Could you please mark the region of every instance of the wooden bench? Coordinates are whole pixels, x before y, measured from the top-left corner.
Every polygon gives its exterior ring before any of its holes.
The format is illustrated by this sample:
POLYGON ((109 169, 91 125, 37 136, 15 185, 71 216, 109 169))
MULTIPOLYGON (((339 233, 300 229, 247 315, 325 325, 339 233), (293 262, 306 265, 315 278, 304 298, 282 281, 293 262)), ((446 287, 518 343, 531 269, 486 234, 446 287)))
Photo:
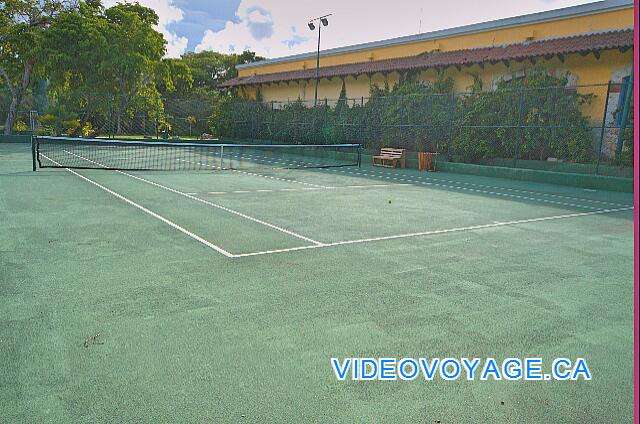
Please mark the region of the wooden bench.
POLYGON ((406 149, 388 148, 382 148, 379 155, 372 156, 372 166, 379 166, 391 168, 396 168, 399 163, 401 168, 405 168, 406 154, 405 155, 406 149))

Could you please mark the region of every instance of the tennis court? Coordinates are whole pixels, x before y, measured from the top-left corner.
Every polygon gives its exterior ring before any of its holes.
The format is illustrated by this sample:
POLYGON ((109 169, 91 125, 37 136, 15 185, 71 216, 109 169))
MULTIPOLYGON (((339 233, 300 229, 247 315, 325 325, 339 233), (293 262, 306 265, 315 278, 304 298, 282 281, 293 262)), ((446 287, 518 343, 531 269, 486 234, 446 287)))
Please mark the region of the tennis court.
MULTIPOLYGON (((107 160, 131 159, 131 154, 93 156, 70 147, 54 152, 41 149, 42 160, 64 167, 33 172, 30 145, 0 144, 0 243, 3 247, 1 313, 2 362, 0 407, 13 412, 15 420, 88 421, 107 416, 119 421, 170 421, 192 417, 194 421, 273 422, 376 422, 403 419, 422 422, 551 422, 620 422, 631 414, 633 250, 633 195, 474 176, 369 167, 354 151, 311 155, 313 167, 289 166, 297 152, 274 155, 252 149, 241 158, 213 152, 187 160, 197 168, 156 170, 67 169, 64 159, 93 168, 111 168, 107 160), (449 356, 587 357, 594 379, 590 382, 396 382, 385 384, 337 381, 328 361, 331 356, 449 356)), ((183 156, 157 156, 161 168, 187 163, 183 156)))

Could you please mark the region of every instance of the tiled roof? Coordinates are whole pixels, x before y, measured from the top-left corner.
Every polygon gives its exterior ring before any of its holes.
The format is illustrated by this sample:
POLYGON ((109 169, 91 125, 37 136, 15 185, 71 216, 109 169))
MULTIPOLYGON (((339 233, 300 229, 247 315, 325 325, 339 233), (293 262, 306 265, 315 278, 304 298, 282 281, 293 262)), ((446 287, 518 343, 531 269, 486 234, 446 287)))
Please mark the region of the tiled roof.
MULTIPOLYGON (((627 49, 633 47, 633 29, 585 34, 513 44, 455 51, 426 53, 415 56, 332 66, 320 68, 319 74, 320 78, 342 77, 352 75, 371 75, 379 72, 406 71, 455 66, 470 66, 476 64, 494 63, 512 60, 521 61, 529 58, 544 57, 574 53, 586 53, 612 49, 627 49)), ((222 87, 229 87, 315 79, 316 68, 274 73, 235 78, 218 85, 222 87)))
MULTIPOLYGON (((320 53, 322 58, 360 51, 368 51, 375 49, 427 41, 435 41, 455 36, 466 35, 493 31, 527 25, 601 14, 626 9, 633 13, 634 0, 600 0, 593 2, 523 15, 482 22, 450 28, 388 39, 367 42, 322 50, 320 53)), ((237 69, 246 69, 257 68, 273 64, 312 59, 316 58, 316 52, 314 51, 237 65, 237 69)))

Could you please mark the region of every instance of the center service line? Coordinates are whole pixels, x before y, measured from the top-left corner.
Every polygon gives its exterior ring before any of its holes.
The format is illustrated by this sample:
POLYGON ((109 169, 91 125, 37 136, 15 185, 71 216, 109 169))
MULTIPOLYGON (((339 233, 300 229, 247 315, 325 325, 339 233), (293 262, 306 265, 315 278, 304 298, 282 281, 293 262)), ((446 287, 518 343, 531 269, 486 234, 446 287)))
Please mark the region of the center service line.
MULTIPOLYGON (((175 223, 164 217, 127 198, 124 196, 78 173, 68 168, 63 168, 67 171, 94 185, 108 193, 136 208, 157 219, 197 241, 225 256, 231 258, 235 256, 216 245, 189 231, 175 223)), ((61 166, 59 163, 54 160, 49 158, 43 154, 40 154, 45 158, 55 164, 61 166)))
MULTIPOLYGON (((232 209, 214 203, 163 185, 119 170, 115 171, 129 177, 149 184, 165 190, 185 197, 238 216, 279 231, 292 236, 312 243, 317 246, 323 246, 324 244, 320 242, 296 233, 286 229, 253 217, 232 209)), ((64 151, 67 153, 100 166, 107 167, 104 165, 68 151, 64 151)))

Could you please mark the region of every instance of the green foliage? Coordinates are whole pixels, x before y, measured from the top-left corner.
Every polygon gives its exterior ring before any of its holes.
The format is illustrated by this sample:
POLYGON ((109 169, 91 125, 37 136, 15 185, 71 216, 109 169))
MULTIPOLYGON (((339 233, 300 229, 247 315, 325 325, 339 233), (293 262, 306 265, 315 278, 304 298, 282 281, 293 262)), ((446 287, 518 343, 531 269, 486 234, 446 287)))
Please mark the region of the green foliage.
POLYGON ((74 132, 84 127, 85 122, 104 112, 106 106, 113 110, 116 132, 122 132, 125 119, 129 118, 136 113, 136 107, 155 103, 160 94, 156 86, 157 81, 166 91, 175 91, 189 88, 191 82, 188 69, 184 64, 160 61, 165 51, 165 41, 162 35, 154 29, 159 19, 153 10, 137 4, 117 4, 105 10, 98 1, 80 2, 77 8, 64 11, 51 25, 47 32, 44 45, 50 59, 45 68, 50 81, 50 91, 55 99, 58 116, 82 109, 84 113, 76 129, 62 128, 74 132), (110 93, 110 98, 94 93, 110 93))
POLYGON ((52 114, 45 114, 40 116, 39 116, 38 120, 41 126, 49 128, 53 128, 56 122, 56 117, 52 114))
POLYGON ((48 113, 38 117, 39 124, 41 129, 42 135, 58 135, 57 126, 58 128, 58 120, 55 115, 51 114, 52 113, 48 113))
POLYGON ((476 162, 496 158, 509 158, 545 160, 553 158, 574 162, 590 162, 594 154, 593 143, 588 120, 580 111, 582 106, 592 101, 593 95, 582 95, 566 88, 568 76, 554 77, 541 68, 533 68, 523 77, 500 82, 494 91, 477 91, 477 84, 471 94, 460 98, 456 105, 456 131, 452 140, 451 153, 463 162, 476 162))
POLYGON ((566 88, 567 76, 557 78, 540 69, 531 69, 524 78, 501 82, 493 91, 482 91, 481 81, 476 78, 471 92, 463 95, 453 95, 453 80, 441 74, 432 82, 416 82, 413 75, 405 76, 391 88, 386 84, 382 87, 372 86, 367 101, 363 102, 347 99, 344 83, 334 108, 322 103, 315 107, 301 100, 285 103, 265 103, 227 98, 216 108, 209 121, 217 135, 239 139, 286 143, 331 143, 352 142, 364 144, 367 149, 376 150, 385 146, 406 148, 410 150, 448 152, 456 160, 472 162, 510 158, 545 160, 549 158, 573 162, 589 162, 594 160, 593 140, 587 117, 581 113, 581 108, 593 100, 593 95, 582 95, 566 88))
POLYGON ((94 135, 95 135, 95 129, 91 123, 92 122, 85 122, 81 129, 81 133, 83 137, 90 137, 94 135))
POLYGON ((159 92, 163 95, 174 95, 183 96, 189 93, 193 85, 193 76, 190 68, 187 63, 180 59, 164 59, 156 65, 156 86, 159 92))
POLYGON ((416 82, 411 75, 402 79, 391 89, 385 84, 384 89, 373 85, 370 90, 371 97, 364 107, 365 118, 368 123, 364 131, 364 138, 368 140, 375 140, 370 148, 377 149, 384 146, 399 147, 420 151, 426 150, 435 151, 438 145, 445 143, 449 132, 449 120, 451 113, 453 85, 453 79, 445 77, 441 72, 435 82, 416 82))
POLYGON ((260 87, 259 85, 256 89, 255 96, 255 101, 258 102, 263 102, 264 99, 263 98, 262 92, 260 87))
POLYGON ((158 130, 161 132, 165 133, 170 133, 173 127, 171 123, 172 118, 173 117, 166 115, 160 118, 158 122, 158 130))
POLYGON ((265 59, 261 57, 256 56, 254 52, 246 51, 240 54, 224 54, 211 51, 197 52, 199 53, 189 52, 184 54, 179 60, 188 66, 192 74, 193 82, 192 92, 195 94, 204 95, 217 91, 217 85, 224 81, 237 77, 236 65, 253 62, 265 59))
POLYGON ((15 123, 14 127, 15 131, 19 132, 19 133, 27 131, 29 128, 27 124, 23 121, 21 120, 17 120, 15 123))
POLYGON ((81 119, 79 115, 75 113, 63 113, 59 110, 57 114, 49 113, 39 116, 38 120, 41 129, 38 132, 44 135, 58 135, 81 136, 86 136, 94 134, 95 130, 90 122, 85 119, 81 119))
POLYGON ((234 100, 229 94, 225 94, 216 96, 212 103, 211 112, 207 120, 210 133, 217 136, 225 136, 229 137, 233 136, 234 124, 236 117, 234 113, 234 100))
POLYGON ((197 119, 195 116, 191 115, 190 115, 185 118, 185 122, 189 127, 189 136, 192 136, 192 130, 193 126, 197 123, 197 119))
POLYGON ((333 114, 332 125, 325 131, 328 138, 333 141, 342 140, 349 137, 349 132, 345 124, 351 120, 349 115, 356 115, 348 108, 348 103, 345 80, 343 79, 340 93, 333 114))
POLYGON ((42 46, 45 35, 49 26, 59 13, 65 9, 67 2, 60 0, 47 0, 43 1, 31 0, 4 0, 0 5, 0 67, 4 73, 6 72, 8 79, 3 75, 4 83, 11 86, 18 84, 20 77, 24 76, 24 71, 27 65, 33 68, 44 61, 42 46))
POLYGON ((633 97, 630 103, 629 112, 627 126, 623 134, 623 144, 622 151, 619 158, 619 162, 621 166, 628 167, 634 167, 634 108, 633 97))
POLYGON ((247 140, 257 139, 276 142, 299 144, 322 144, 335 142, 335 135, 333 131, 334 109, 324 104, 314 107, 309 107, 303 102, 299 100, 285 104, 263 103, 251 101, 238 101, 228 97, 225 101, 221 102, 210 122, 215 123, 214 133, 221 136, 247 140))
POLYGON ((0 110, 11 109, 13 113, 7 129, 13 129, 18 107, 24 95, 30 95, 29 81, 32 74, 47 83, 38 87, 39 98, 37 110, 55 118, 42 129, 56 134, 107 133, 132 133, 155 134, 169 129, 182 132, 206 131, 206 121, 217 101, 226 97, 218 93, 218 83, 237 76, 236 65, 263 59, 250 51, 229 55, 212 52, 188 53, 177 59, 164 59, 166 41, 155 28, 159 18, 153 10, 132 2, 118 3, 106 9, 99 0, 71 2, 64 0, 4 0, 0 5, 0 110), (195 117, 188 122, 185 116, 195 117))
POLYGON ((17 114, 17 110, 21 103, 24 95, 30 84, 33 76, 41 72, 41 67, 46 58, 46 53, 43 48, 43 42, 51 24, 62 11, 68 6, 67 2, 60 0, 5 0, 0 3, 0 76, 2 83, 11 93, 11 97, 5 122, 4 132, 9 134, 14 125, 17 114))
POLYGON ((71 118, 73 119, 68 119, 61 122, 62 126, 63 133, 65 134, 76 135, 79 131, 81 126, 80 121, 78 118, 71 118))

